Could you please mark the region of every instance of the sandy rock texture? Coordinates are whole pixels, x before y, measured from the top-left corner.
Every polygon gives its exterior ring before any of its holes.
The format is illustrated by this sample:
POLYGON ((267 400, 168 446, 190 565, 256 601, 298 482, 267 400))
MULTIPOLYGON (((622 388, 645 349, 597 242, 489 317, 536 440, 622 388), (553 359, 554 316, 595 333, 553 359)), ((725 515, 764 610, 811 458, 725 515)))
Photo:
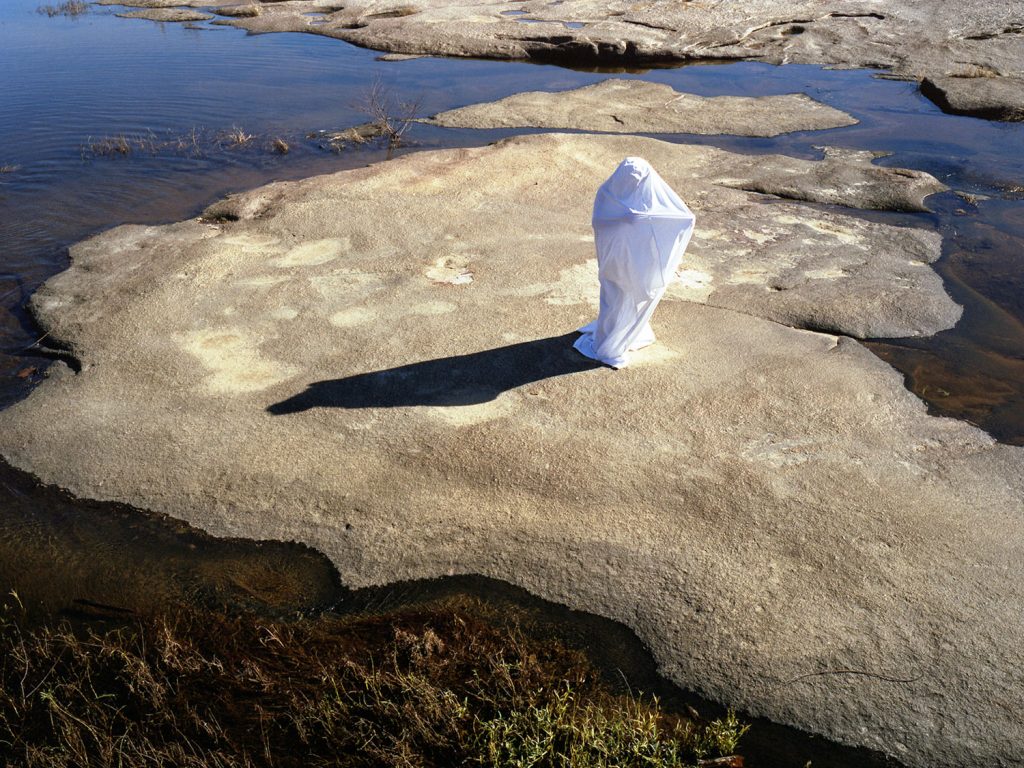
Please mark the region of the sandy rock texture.
POLYGON ((675 91, 671 86, 637 80, 611 79, 592 85, 565 92, 524 92, 497 101, 450 110, 434 116, 429 122, 446 127, 467 128, 501 128, 530 127, 622 133, 722 134, 769 137, 789 132, 828 129, 856 124, 857 119, 802 94, 758 97, 707 97, 675 91))
POLYGON ((213 15, 183 8, 154 7, 116 14, 119 18, 141 19, 159 22, 189 22, 206 21, 214 18, 213 15))
MULTIPOLYGON (((996 119, 1024 120, 1024 5, 1017 0, 808 0, 780 3, 773 0, 687 0, 640 3, 623 0, 494 0, 485 3, 462 0, 287 0, 264 3, 260 17, 223 21, 255 31, 307 31, 394 53, 544 60, 580 65, 734 59, 756 59, 774 63, 796 62, 839 66, 888 68, 901 77, 933 84, 924 92, 949 110, 996 119)), ((207 0, 188 0, 187 5, 208 5, 207 0)))
POLYGON ((177 8, 229 6, 238 2, 236 0, 207 0, 201 3, 195 3, 179 0, 92 0, 96 5, 105 6, 118 6, 147 9, 158 9, 177 8))
POLYGON ((122 226, 73 247, 71 269, 47 282, 32 301, 42 325, 76 355, 82 370, 61 366, 28 399, 0 413, 0 451, 14 464, 84 496, 125 501, 188 520, 216 534, 304 541, 329 555, 351 586, 472 571, 516 583, 546 598, 621 620, 648 643, 668 677, 748 711, 890 753, 912 766, 1020 765, 1024 671, 1019 650, 1024 641, 1024 450, 1002 446, 964 422, 930 417, 894 371, 852 339, 788 326, 816 324, 827 306, 844 332, 905 322, 911 295, 943 293, 929 265, 939 247, 932 233, 890 227, 717 183, 711 170, 728 162, 754 176, 766 159, 640 138, 578 135, 522 136, 486 148, 418 153, 371 167, 258 189, 213 206, 202 219, 160 227, 122 226), (656 343, 620 372, 597 366, 572 351, 573 329, 595 316, 597 285, 589 216, 594 191, 623 156, 644 155, 695 209, 698 231, 676 284, 655 315, 656 343), (735 297, 735 308, 711 306, 722 295, 735 297))
POLYGON ((188 2, 181 2, 181 0, 127 0, 127 2, 122 2, 119 0, 95 0, 95 5, 106 6, 110 6, 114 5, 127 7, 153 9, 171 8, 188 6, 188 2))
MULTIPOLYGON (((763 97, 705 97, 675 91, 670 86, 638 80, 611 79, 593 85, 561 92, 525 92, 495 101, 448 110, 424 121, 442 127, 481 129, 510 128, 555 128, 616 133, 676 133, 775 136, 789 131, 817 130, 856 124, 855 118, 800 94, 763 97)), ((740 188, 793 199, 881 210, 926 211, 925 197, 948 188, 929 174, 907 169, 879 167, 872 163, 885 153, 825 147, 823 162, 807 163, 774 157, 761 166, 719 157, 724 165, 741 176, 731 184, 740 188)), ((720 177, 716 183, 730 185, 720 177)))
POLYGON ((921 92, 946 112, 1006 121, 1024 121, 1024 107, 1017 97, 1024 89, 1024 77, 1006 77, 984 74, 985 70, 981 70, 982 74, 927 77, 920 84, 921 92))

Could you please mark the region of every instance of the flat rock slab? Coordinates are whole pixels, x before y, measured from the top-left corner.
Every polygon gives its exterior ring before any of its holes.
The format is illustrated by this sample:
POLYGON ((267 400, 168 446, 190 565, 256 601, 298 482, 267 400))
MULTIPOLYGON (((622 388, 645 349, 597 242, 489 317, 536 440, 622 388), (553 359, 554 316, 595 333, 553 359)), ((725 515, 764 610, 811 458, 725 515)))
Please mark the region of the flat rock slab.
POLYGON ((847 206, 861 209, 918 212, 928 211, 925 201, 928 196, 949 189, 930 174, 910 169, 877 166, 873 162, 889 153, 823 147, 824 157, 821 161, 794 163, 790 157, 779 161, 779 156, 770 156, 764 164, 738 164, 736 178, 716 177, 716 183, 790 199, 847 206))
POLYGON ((1015 94, 1024 91, 1024 77, 1012 78, 994 76, 980 69, 978 74, 925 78, 921 83, 921 92, 945 111, 954 114, 970 115, 1004 121, 1024 121, 1024 105, 1015 98, 1015 94))
MULTIPOLYGON (((630 65, 701 60, 756 59, 771 62, 890 68, 896 75, 914 80, 983 75, 992 81, 961 103, 968 114, 1014 120, 1024 107, 1024 4, 1015 0, 797 0, 781 4, 775 0, 744 0, 637 3, 629 0, 493 0, 487 3, 458 0, 292 0, 265 4, 261 16, 229 22, 255 32, 304 31, 334 37, 366 47, 397 53, 541 60, 577 65, 630 65)), ((191 6, 207 5, 207 0, 189 0, 191 6)))
POLYGON ((158 7, 116 14, 120 18, 142 19, 160 22, 190 22, 205 21, 215 18, 212 15, 188 9, 176 8, 162 8, 158 7))
POLYGON ((194 7, 213 7, 237 3, 237 0, 205 0, 201 3, 195 3, 188 0, 93 0, 96 5, 107 6, 119 6, 150 9, 181 8, 194 7))
POLYGON ((520 93, 495 102, 473 105, 442 112, 429 121, 445 127, 472 128, 506 128, 529 127, 624 133, 684 133, 710 135, 726 134, 759 137, 770 137, 789 132, 827 129, 857 124, 857 119, 802 94, 756 97, 707 97, 675 91, 671 86, 637 80, 613 79, 566 92, 532 92, 520 93))
POLYGON ((925 262, 936 246, 931 233, 890 227, 716 184, 711 169, 722 163, 760 165, 764 159, 632 137, 539 134, 478 149, 419 153, 371 167, 253 190, 211 208, 206 219, 159 227, 122 226, 72 248, 72 266, 37 292, 32 308, 51 335, 67 342, 82 371, 60 366, 28 399, 0 413, 0 450, 12 463, 84 496, 125 501, 188 520, 216 534, 304 541, 329 555, 351 586, 474 572, 520 585, 543 597, 625 622, 650 646, 668 677, 748 711, 893 754, 912 766, 1009 765, 1020 762, 1024 676, 1019 649, 1024 643, 1024 449, 1002 446, 964 422, 930 417, 895 372, 850 338, 799 330, 757 315, 770 304, 725 309, 707 305, 708 285, 685 271, 720 260, 710 284, 746 285, 783 303, 795 288, 774 290, 748 269, 803 275, 823 304, 846 292, 867 317, 889 319, 907 295, 897 263, 915 260, 912 274, 935 276, 925 262), (659 340, 620 372, 595 365, 571 350, 572 330, 595 315, 597 288, 589 215, 594 191, 624 155, 644 155, 695 209, 698 230, 682 277, 653 318, 659 340), (816 259, 878 263, 872 281, 816 259))

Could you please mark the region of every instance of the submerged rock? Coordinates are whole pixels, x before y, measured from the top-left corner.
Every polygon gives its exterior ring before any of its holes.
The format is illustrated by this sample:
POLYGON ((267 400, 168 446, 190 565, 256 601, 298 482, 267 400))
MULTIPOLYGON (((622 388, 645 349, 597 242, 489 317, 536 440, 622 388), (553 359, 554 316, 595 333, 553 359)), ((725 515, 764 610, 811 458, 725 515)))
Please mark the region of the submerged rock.
POLYGON ((787 161, 622 136, 538 135, 483 148, 419 153, 371 167, 253 190, 216 206, 218 216, 159 227, 122 226, 73 247, 71 269, 50 280, 32 299, 40 323, 82 362, 80 374, 60 364, 31 397, 0 413, 0 451, 14 464, 84 496, 121 500, 188 520, 216 534, 301 541, 326 552, 352 587, 455 573, 478 573, 518 584, 543 597, 623 621, 649 645, 668 677, 747 711, 896 755, 911 766, 1013 764, 1019 757, 1024 677, 1019 661, 1024 607, 1024 450, 1001 445, 967 423, 931 417, 894 371, 853 340, 781 324, 818 325, 823 312, 846 334, 865 326, 933 328, 952 305, 927 262, 939 253, 934 233, 887 226, 723 185, 787 161), (594 317, 598 287, 589 220, 593 192, 623 156, 644 155, 697 214, 697 231, 676 284, 653 318, 659 343, 636 354, 633 367, 619 372, 596 366, 572 350, 573 329, 594 317))
POLYGON ((116 14, 119 18, 144 19, 159 22, 190 22, 205 21, 215 18, 209 14, 182 8, 168 8, 157 7, 116 14))
MULTIPOLYGON (((115 5, 127 7, 157 9, 164 8, 187 7, 191 3, 180 0, 95 0, 96 5, 107 6, 115 5)), ((204 6, 215 5, 215 2, 203 3, 204 6)))
POLYGON ((534 92, 520 93, 495 102, 473 105, 440 113, 429 121, 437 125, 462 128, 501 128, 524 127, 567 129, 621 133, 667 133, 722 134, 769 137, 788 132, 834 128, 858 123, 849 115, 801 94, 755 97, 720 96, 711 98, 675 91, 671 86, 637 80, 614 79, 566 92, 534 92))

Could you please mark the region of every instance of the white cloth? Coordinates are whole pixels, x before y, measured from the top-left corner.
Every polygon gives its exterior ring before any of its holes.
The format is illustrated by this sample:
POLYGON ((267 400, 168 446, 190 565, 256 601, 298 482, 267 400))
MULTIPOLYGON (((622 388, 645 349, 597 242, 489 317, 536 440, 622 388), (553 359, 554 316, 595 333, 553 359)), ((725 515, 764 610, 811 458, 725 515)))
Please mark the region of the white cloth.
POLYGON ((647 162, 641 158, 627 157, 597 192, 592 219, 597 253, 600 285, 599 318, 578 330, 583 334, 574 345, 582 354, 616 368, 628 365, 628 352, 653 343, 656 339, 648 322, 678 267, 694 229, 695 216, 680 198, 647 162))

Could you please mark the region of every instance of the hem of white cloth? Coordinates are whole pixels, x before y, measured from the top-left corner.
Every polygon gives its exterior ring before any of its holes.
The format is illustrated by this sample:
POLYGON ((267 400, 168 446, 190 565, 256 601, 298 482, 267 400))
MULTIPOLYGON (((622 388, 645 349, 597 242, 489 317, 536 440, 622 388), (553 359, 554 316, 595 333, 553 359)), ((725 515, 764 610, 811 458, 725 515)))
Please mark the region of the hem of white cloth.
POLYGON ((600 356, 594 351, 593 340, 593 334, 585 332, 576 341, 573 345, 575 349, 588 358, 598 361, 615 369, 620 369, 628 366, 629 362, 628 357, 624 356, 613 358, 609 358, 600 356))

